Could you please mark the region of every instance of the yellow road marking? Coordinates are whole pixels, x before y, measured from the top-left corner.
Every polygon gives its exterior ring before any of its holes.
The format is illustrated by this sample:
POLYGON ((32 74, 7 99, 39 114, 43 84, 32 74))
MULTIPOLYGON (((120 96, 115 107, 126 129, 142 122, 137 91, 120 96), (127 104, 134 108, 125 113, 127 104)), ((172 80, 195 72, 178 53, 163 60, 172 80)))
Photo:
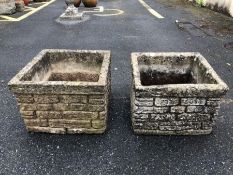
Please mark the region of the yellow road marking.
MULTIPOLYGON (((0 15, 0 17, 6 19, 6 20, 4 20, 5 21, 7 20, 7 21, 19 21, 16 18, 13 18, 8 16, 5 16, 5 15, 0 15)), ((0 21, 3 21, 3 20, 0 20, 0 21)))
POLYGON ((25 9, 29 9, 33 10, 37 8, 26 6, 25 5, 25 9))
POLYGON ((28 13, 18 18, 16 18, 20 21, 26 18, 40 10, 54 2, 56 1, 54 0, 49 1, 48 3, 46 3, 43 5, 37 8, 36 8, 28 13))
POLYGON ((31 9, 25 9, 24 12, 31 11, 31 9))
POLYGON ((0 19, 0 22, 9 22, 9 20, 4 19, 6 20, 4 20, 0 19))
POLYGON ((146 3, 142 0, 138 0, 151 14, 156 17, 160 19, 161 19, 165 18, 153 9, 146 3))
POLYGON ((42 9, 54 2, 57 0, 52 0, 48 2, 42 2, 39 4, 43 4, 43 5, 37 8, 27 6, 26 9, 26 11, 30 11, 29 10, 31 11, 17 18, 15 18, 8 16, 4 15, 0 15, 0 17, 5 19, 7 20, 0 20, 1 21, 10 21, 14 22, 16 21, 20 21, 28 17, 42 9))
MULTIPOLYGON (((33 6, 35 4, 46 4, 48 2, 33 2, 33 6)), ((29 3, 29 5, 30 5, 30 4, 29 3)))
POLYGON ((103 11, 108 11, 113 10, 117 11, 117 13, 111 14, 93 14, 96 16, 100 16, 104 17, 109 16, 113 16, 120 15, 124 13, 124 11, 117 9, 106 9, 103 11))

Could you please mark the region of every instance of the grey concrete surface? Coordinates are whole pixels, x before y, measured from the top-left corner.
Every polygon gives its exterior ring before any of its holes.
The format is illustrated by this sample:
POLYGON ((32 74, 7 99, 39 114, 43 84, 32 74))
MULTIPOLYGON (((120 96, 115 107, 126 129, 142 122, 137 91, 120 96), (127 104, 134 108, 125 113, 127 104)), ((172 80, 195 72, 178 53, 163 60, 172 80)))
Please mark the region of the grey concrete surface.
MULTIPOLYGON (((0 22, 0 132, 0 174, 114 174, 125 174, 129 175, 142 174, 222 174, 229 175, 233 174, 233 127, 232 110, 233 104, 232 100, 233 94, 232 60, 233 50, 224 48, 224 44, 233 40, 230 32, 208 35, 200 34, 200 30, 189 28, 183 31, 177 27, 174 20, 185 20, 197 22, 203 18, 201 11, 205 9, 199 9, 200 13, 189 11, 187 6, 166 4, 161 0, 146 0, 148 4, 163 15, 166 19, 158 20, 153 16, 136 0, 100 0, 100 4, 107 8, 117 8, 123 10, 124 14, 119 16, 103 17, 92 16, 85 22, 70 26, 66 26, 59 24, 55 21, 64 10, 64 4, 63 0, 58 0, 46 8, 20 22, 10 23, 0 22), (112 51, 112 91, 110 103, 109 127, 106 133, 100 136, 78 135, 64 135, 28 134, 25 129, 12 93, 8 90, 7 82, 35 56, 41 49, 105 49, 112 51), (230 89, 222 105, 216 125, 212 134, 205 136, 137 136, 132 133, 130 118, 130 92, 131 78, 130 53, 136 51, 162 52, 167 51, 198 51, 205 57, 225 82, 229 85, 230 89)), ((211 16, 220 16, 210 11, 211 16)), ((221 19, 229 19, 221 15, 221 19)))

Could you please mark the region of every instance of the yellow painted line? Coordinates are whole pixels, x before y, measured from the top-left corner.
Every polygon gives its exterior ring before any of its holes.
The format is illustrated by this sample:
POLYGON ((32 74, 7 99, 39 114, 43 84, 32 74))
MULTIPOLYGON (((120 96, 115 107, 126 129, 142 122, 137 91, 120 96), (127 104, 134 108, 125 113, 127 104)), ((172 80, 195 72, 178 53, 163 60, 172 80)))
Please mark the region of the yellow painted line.
POLYGON ((24 12, 27 12, 32 10, 28 8, 29 9, 25 9, 24 12))
POLYGON ((43 5, 37 8, 27 6, 26 8, 25 6, 25 11, 30 11, 24 15, 21 16, 17 18, 15 18, 8 16, 4 15, 0 15, 0 17, 5 19, 7 20, 0 20, 1 21, 12 21, 10 22, 20 21, 26 18, 40 10, 44 8, 52 3, 56 1, 57 0, 52 0, 48 2, 43 2, 39 4, 43 4, 43 5))
MULTIPOLYGON (((33 5, 36 4, 46 4, 48 2, 33 2, 33 5)), ((32 5, 32 4, 28 4, 31 5, 32 5)))
POLYGON ((163 19, 164 17, 153 9, 146 3, 142 0, 138 0, 151 14, 156 17, 160 19, 163 19))
POLYGON ((28 6, 25 6, 25 9, 29 9, 33 10, 36 9, 36 8, 28 6))
MULTIPOLYGON (((6 16, 5 15, 0 15, 0 17, 6 19, 6 20, 4 20, 5 21, 7 20, 7 21, 18 21, 18 19, 12 17, 6 16)), ((0 21, 3 21, 3 20, 0 20, 0 21)))
POLYGON ((104 17, 109 16, 113 16, 120 15, 124 13, 124 11, 117 9, 106 9, 103 11, 108 11, 112 10, 117 12, 118 13, 106 14, 93 14, 96 16, 100 16, 104 17))
POLYGON ((16 19, 19 21, 20 21, 28 17, 42 9, 54 2, 57 0, 52 0, 50 1, 47 3, 46 3, 43 5, 37 8, 36 8, 28 13, 16 19))
POLYGON ((0 18, 0 22, 9 22, 9 20, 1 20, 0 18))

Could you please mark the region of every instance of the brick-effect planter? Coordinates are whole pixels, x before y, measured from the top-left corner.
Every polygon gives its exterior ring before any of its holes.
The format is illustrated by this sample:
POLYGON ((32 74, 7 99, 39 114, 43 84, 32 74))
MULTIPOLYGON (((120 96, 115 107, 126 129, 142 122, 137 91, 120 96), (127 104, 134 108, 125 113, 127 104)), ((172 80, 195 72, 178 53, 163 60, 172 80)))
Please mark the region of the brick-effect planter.
POLYGON ((132 53, 133 82, 132 86, 131 99, 132 121, 133 130, 139 134, 184 135, 192 135, 207 134, 211 133, 220 105, 220 98, 227 92, 228 88, 226 84, 221 80, 205 58, 198 53, 132 53))
POLYGON ((92 51, 60 50, 43 50, 24 68, 9 82, 9 86, 15 95, 25 124, 28 131, 35 132, 42 132, 63 134, 67 133, 71 134, 76 133, 85 133, 96 134, 105 132, 106 127, 108 108, 108 102, 110 87, 110 51, 92 51))

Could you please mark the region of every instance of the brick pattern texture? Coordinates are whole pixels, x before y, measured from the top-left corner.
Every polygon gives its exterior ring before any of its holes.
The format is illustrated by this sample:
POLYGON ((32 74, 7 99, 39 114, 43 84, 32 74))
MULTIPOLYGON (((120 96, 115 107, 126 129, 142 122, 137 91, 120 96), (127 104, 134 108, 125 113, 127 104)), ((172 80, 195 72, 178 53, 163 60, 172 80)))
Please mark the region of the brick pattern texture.
POLYGON ((220 98, 197 98, 199 97, 192 98, 170 97, 166 98, 160 97, 145 98, 141 97, 136 97, 132 94, 133 95, 132 100, 132 122, 133 128, 136 133, 153 134, 182 134, 186 135, 205 134, 209 134, 212 130, 212 126, 213 126, 220 107, 220 98))
POLYGON ((16 94, 17 101, 19 105, 20 111, 27 129, 28 131, 41 132, 55 133, 60 134, 71 133, 103 133, 106 128, 107 116, 108 96, 108 92, 104 95, 73 95, 52 95, 48 94, 44 95, 36 95, 30 94, 24 95, 20 94, 16 94))

